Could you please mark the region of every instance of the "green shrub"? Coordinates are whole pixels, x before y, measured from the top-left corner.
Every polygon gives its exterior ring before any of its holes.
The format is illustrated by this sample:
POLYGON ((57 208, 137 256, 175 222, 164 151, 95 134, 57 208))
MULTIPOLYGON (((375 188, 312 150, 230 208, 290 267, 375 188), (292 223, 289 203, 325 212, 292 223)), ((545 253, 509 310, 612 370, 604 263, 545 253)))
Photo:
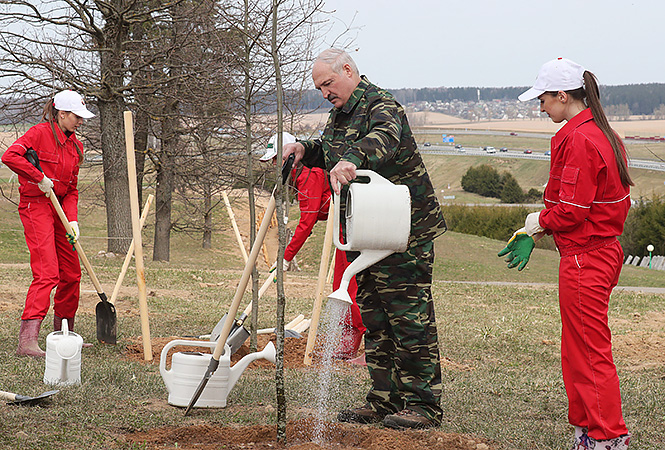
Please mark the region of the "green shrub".
POLYGON ((505 172, 502 178, 502 186, 500 198, 503 203, 520 203, 524 202, 525 196, 524 192, 512 174, 505 172))
POLYGON ((502 182, 501 177, 495 168, 489 165, 482 165, 475 167, 470 167, 462 178, 461 183, 462 187, 465 191, 478 194, 487 197, 500 198, 501 194, 502 182))
POLYGON ((646 199, 640 198, 630 209, 625 225, 623 234, 619 238, 626 255, 636 255, 642 257, 648 255, 646 248, 649 244, 654 246, 653 255, 665 255, 665 199, 661 196, 654 194, 651 199, 646 199))
POLYGON ((527 214, 531 211, 525 207, 476 206, 456 205, 443 206, 443 211, 448 227, 450 230, 462 233, 488 237, 493 239, 504 240, 509 239, 516 230, 524 226, 524 222, 527 214))

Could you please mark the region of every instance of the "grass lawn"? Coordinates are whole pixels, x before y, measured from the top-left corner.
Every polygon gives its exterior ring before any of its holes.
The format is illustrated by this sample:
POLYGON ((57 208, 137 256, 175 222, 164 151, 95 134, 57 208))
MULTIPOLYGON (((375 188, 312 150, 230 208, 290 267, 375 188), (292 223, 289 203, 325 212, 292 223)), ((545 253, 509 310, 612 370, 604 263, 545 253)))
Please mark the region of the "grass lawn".
MULTIPOLYGON (((508 270, 497 254, 504 242, 449 232, 437 240, 433 290, 442 356, 444 422, 439 430, 487 439, 495 450, 566 449, 572 432, 566 421, 566 399, 559 367, 560 325, 556 285, 558 257, 555 252, 537 248, 525 271, 508 270)), ((82 385, 63 388, 45 407, 29 408, 0 405, 0 448, 43 449, 108 449, 175 448, 174 444, 150 447, 126 441, 125 435, 162 427, 178 427, 271 424, 276 418, 274 370, 259 368, 246 369, 229 396, 227 409, 198 410, 184 418, 182 409, 167 405, 167 390, 159 373, 158 357, 150 364, 129 356, 141 333, 134 271, 130 269, 117 302, 119 341, 117 346, 96 345, 82 352, 82 385)), ((215 214, 222 230, 214 235, 212 249, 203 250, 198 236, 173 234, 171 262, 151 262, 151 239, 154 223, 149 221, 145 232, 146 266, 151 337, 165 339, 209 333, 230 303, 243 265, 225 212, 215 214)), ((631 449, 662 450, 665 445, 665 295, 617 290, 612 297, 609 316, 615 343, 615 358, 622 385, 625 419, 634 436, 631 449)), ((15 356, 19 319, 30 278, 27 252, 14 205, 1 199, 0 262, 0 389, 26 395, 36 395, 50 388, 43 384, 44 361, 15 356)), ((82 243, 107 294, 111 293, 123 259, 94 256, 105 247, 105 220, 94 186, 82 197, 82 243)), ((303 313, 310 318, 325 224, 318 224, 298 258, 302 272, 286 276, 287 318, 303 313)), ((334 391, 324 409, 325 417, 333 422, 337 409, 360 403, 370 383, 365 368, 346 367, 332 374, 334 391)), ((312 396, 319 384, 319 373, 313 368, 286 369, 286 386, 289 418, 311 417, 315 408, 312 396)), ((84 273, 81 305, 77 319, 77 331, 89 342, 95 341, 94 306, 99 300, 88 278, 84 273)), ((619 285, 665 287, 664 273, 630 266, 624 268, 619 285)), ((271 288, 260 303, 259 327, 274 326, 276 292, 271 288)), ((43 348, 46 334, 52 330, 50 312, 39 337, 43 348)), ((267 265, 260 263, 261 278, 265 277, 267 265)))

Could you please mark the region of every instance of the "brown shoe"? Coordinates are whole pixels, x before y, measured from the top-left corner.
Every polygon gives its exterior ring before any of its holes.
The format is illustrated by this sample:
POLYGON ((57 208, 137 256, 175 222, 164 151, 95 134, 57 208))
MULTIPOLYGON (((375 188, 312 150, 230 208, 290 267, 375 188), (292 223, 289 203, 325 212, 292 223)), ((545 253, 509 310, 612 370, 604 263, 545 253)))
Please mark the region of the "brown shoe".
POLYGON ((365 404, 364 406, 352 409, 346 409, 339 412, 337 417, 339 422, 358 423, 364 424, 375 423, 380 423, 384 419, 385 415, 377 412, 373 409, 372 409, 370 404, 365 404))
POLYGON ((395 414, 386 415, 383 421, 384 426, 396 429, 401 429, 408 428, 419 429, 432 428, 438 426, 437 422, 424 416, 417 412, 407 409, 405 409, 395 414))

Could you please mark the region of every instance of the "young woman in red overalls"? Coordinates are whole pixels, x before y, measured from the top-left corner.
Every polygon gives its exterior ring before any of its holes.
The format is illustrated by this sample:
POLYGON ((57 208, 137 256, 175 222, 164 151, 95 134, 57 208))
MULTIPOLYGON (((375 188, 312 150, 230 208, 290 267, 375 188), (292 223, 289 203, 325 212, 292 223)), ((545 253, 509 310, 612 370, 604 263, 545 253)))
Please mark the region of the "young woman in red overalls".
POLYGON ((18 175, 20 186, 19 212, 29 252, 33 280, 28 290, 20 328, 17 354, 44 358, 45 353, 38 345, 39 328, 49 309, 51 291, 56 288, 54 299, 54 330, 60 330, 62 319, 67 319, 69 328, 73 330, 75 314, 78 308, 81 271, 78 256, 67 238, 65 229, 48 196, 56 195, 77 237, 79 232, 77 215, 78 193, 77 186, 79 166, 83 159, 83 146, 74 133, 86 118, 95 117, 86 107, 83 98, 75 91, 67 90, 59 93, 45 105, 42 123, 32 127, 5 151, 1 161, 18 175), (24 158, 28 149, 36 150, 43 173, 24 158))
POLYGON ((628 173, 626 152, 622 142, 610 127, 600 102, 598 85, 594 75, 570 60, 559 58, 543 65, 534 86, 518 97, 523 101, 539 98, 541 107, 555 123, 567 122, 552 139, 550 173, 544 196, 545 209, 527 216, 524 228, 517 231, 499 256, 507 255, 508 267, 524 268, 536 241, 546 233, 553 236, 561 257, 559 269, 559 297, 562 325, 561 352, 563 377, 569 404, 568 420, 575 428, 573 450, 626 450, 631 439, 622 415, 619 381, 612 354, 611 333, 608 324, 608 308, 610 293, 617 284, 623 261, 623 252, 617 238, 622 232, 630 204, 630 187, 633 183, 628 173))

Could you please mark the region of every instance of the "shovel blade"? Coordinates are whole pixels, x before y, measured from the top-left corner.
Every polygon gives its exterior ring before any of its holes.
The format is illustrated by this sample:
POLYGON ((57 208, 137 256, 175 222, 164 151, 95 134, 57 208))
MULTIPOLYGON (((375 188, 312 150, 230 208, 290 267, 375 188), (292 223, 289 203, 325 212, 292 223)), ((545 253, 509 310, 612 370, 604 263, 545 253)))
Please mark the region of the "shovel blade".
POLYGON ((13 405, 21 405, 30 406, 35 405, 41 402, 41 400, 47 399, 53 395, 57 394, 60 390, 54 390, 45 392, 38 396, 34 397, 16 395, 14 401, 7 403, 13 405))
POLYGON ((115 345, 117 342, 117 322, 116 311, 114 305, 107 301, 100 301, 96 306, 96 322, 97 338, 100 343, 115 345))
POLYGON ((241 327, 231 334, 227 340, 226 344, 231 348, 231 354, 236 353, 243 344, 250 336, 249 331, 245 327, 241 327))
POLYGON ((214 327, 212 331, 211 332, 209 340, 213 342, 217 341, 220 336, 225 322, 228 315, 229 314, 224 314, 223 316, 214 327))

